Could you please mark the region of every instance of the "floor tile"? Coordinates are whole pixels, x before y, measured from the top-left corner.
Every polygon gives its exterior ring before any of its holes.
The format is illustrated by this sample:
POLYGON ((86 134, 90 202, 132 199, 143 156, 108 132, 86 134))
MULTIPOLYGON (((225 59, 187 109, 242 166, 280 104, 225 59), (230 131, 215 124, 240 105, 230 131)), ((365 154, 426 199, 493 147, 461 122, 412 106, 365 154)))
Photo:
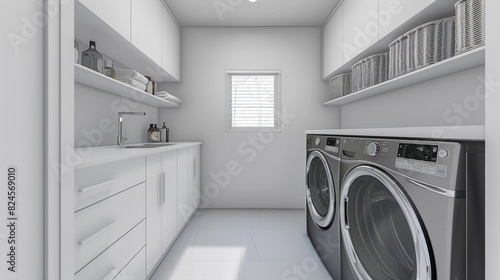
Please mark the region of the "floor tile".
POLYGON ((245 217, 245 210, 198 210, 193 216, 188 226, 194 228, 206 228, 229 229, 244 229, 244 219, 241 217, 245 217))
POLYGON ((245 228, 248 229, 296 229, 297 227, 290 214, 288 212, 291 210, 248 210, 246 214, 247 214, 245 221, 245 228))
POLYGON ((313 280, 323 280, 325 279, 320 270, 318 263, 310 257, 303 260, 295 261, 278 261, 256 262, 243 262, 241 266, 240 276, 240 280, 283 280, 287 279, 292 280, 292 279, 313 280))
POLYGON ((308 237, 305 230, 305 219, 303 210, 199 210, 192 218, 179 237, 151 279, 156 280, 276 280, 292 279, 332 280, 327 270, 321 262, 308 237))
POLYGON ((189 247, 189 251, 188 260, 214 260, 239 261, 241 253, 242 247, 243 230, 231 229, 214 229, 209 228, 197 230, 196 237, 193 243, 189 247))
POLYGON ((244 232, 242 255, 241 259, 244 261, 260 261, 269 260, 273 261, 286 260, 301 260, 308 257, 312 257, 311 253, 302 237, 297 230, 277 229, 258 229, 256 230, 249 230, 244 232))
POLYGON ((202 262, 198 261, 194 263, 194 268, 191 280, 238 280, 240 271, 240 261, 206 261, 202 262))
POLYGON ((185 261, 170 261, 164 260, 155 272, 151 279, 152 280, 190 280, 193 273, 194 262, 185 261))

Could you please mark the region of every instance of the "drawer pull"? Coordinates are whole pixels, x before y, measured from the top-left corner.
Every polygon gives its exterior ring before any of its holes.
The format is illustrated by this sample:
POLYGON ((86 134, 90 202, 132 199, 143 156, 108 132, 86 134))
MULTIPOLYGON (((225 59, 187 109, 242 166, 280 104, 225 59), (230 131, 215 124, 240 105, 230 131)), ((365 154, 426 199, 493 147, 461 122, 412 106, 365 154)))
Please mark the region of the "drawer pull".
POLYGON ((112 222, 97 232, 93 234, 87 238, 78 242, 79 245, 83 245, 88 242, 92 239, 99 235, 108 229, 113 225, 115 221, 113 220, 112 222))
POLYGON ((79 192, 82 193, 90 191, 104 186, 107 185, 111 184, 117 181, 117 179, 114 179, 107 181, 94 185, 80 189, 79 192))
POLYGON ((102 279, 105 280, 109 280, 113 279, 115 275, 114 276, 115 272, 115 268, 113 267, 109 273, 102 279))

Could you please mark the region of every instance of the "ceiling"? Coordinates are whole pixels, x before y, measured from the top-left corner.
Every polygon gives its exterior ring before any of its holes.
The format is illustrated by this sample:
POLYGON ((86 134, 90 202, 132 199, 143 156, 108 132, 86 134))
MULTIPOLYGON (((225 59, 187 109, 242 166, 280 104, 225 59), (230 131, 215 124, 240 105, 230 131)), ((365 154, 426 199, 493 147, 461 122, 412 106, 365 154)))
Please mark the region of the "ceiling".
POLYGON ((254 4, 246 0, 164 0, 179 23, 181 27, 199 27, 203 26, 216 27, 247 26, 322 26, 340 0, 258 0, 254 4))

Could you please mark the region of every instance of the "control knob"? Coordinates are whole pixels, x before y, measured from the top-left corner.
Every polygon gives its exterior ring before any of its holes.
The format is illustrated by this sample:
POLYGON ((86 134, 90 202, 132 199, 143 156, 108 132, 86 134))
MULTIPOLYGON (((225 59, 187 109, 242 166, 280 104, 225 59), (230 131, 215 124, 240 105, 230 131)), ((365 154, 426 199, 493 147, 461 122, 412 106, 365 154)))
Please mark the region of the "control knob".
POLYGON ((316 138, 315 141, 315 145, 318 146, 321 144, 321 139, 320 138, 316 138))
POLYGON ((376 142, 372 142, 367 146, 367 150, 366 150, 368 155, 373 158, 378 156, 379 155, 381 150, 381 146, 380 143, 376 142))

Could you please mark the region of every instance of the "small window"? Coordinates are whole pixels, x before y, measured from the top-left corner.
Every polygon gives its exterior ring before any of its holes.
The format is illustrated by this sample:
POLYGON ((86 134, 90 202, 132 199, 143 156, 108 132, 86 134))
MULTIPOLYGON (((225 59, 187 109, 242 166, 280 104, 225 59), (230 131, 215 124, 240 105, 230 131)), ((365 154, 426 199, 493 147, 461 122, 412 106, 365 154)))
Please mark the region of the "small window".
POLYGON ((255 132, 264 129, 279 132, 280 128, 279 114, 280 112, 280 71, 227 71, 226 76, 226 86, 227 116, 226 120, 228 132, 255 132))

